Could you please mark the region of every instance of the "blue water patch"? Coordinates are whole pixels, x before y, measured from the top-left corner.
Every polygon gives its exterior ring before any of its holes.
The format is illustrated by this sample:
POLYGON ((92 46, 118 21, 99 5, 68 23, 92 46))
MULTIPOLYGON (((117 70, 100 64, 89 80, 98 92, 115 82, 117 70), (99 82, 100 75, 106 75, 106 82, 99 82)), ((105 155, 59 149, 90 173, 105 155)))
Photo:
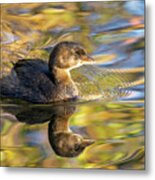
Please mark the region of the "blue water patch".
MULTIPOLYGON (((131 22, 129 21, 130 19, 121 18, 117 19, 119 18, 116 18, 112 19, 112 21, 106 24, 100 24, 92 25, 91 27, 91 31, 90 35, 92 36, 97 34, 98 33, 104 32, 115 31, 121 29, 128 28, 132 26, 133 26, 131 22)), ((141 23, 143 22, 138 22, 141 23)))
POLYGON ((120 62, 122 63, 116 63, 115 62, 118 62, 118 60, 114 62, 112 63, 114 63, 116 64, 114 64, 112 65, 116 68, 128 68, 143 67, 144 65, 144 50, 139 50, 135 51, 127 56, 129 57, 125 59, 125 57, 123 61, 120 62))
POLYGON ((125 3, 124 7, 127 12, 133 15, 137 15, 142 16, 144 15, 144 7, 145 9, 144 5, 144 1, 142 0, 132 0, 134 1, 129 1, 125 2, 125 3))
POLYGON ((14 8, 16 9, 11 8, 9 10, 8 8, 8 13, 15 15, 20 15, 29 14, 33 13, 31 11, 31 9, 24 8, 20 9, 14 8))
POLYGON ((89 21, 94 21, 98 20, 101 16, 102 15, 95 13, 90 14, 87 18, 89 21))
POLYGON ((101 67, 106 67, 115 69, 117 64, 119 63, 122 64, 123 60, 127 58, 127 55, 125 53, 121 52, 117 52, 117 53, 116 55, 114 49, 113 51, 112 49, 113 53, 112 52, 106 53, 107 56, 109 53, 109 57, 111 54, 115 54, 116 56, 116 58, 110 61, 104 62, 104 63, 99 66, 101 67))
POLYGON ((58 27, 53 28, 50 30, 49 31, 50 33, 55 34, 66 33, 77 32, 81 30, 81 27, 79 26, 73 26, 68 28, 64 28, 60 26, 56 26, 58 27))
POLYGON ((14 42, 20 39, 17 35, 13 34, 14 33, 3 32, 3 36, 1 37, 3 37, 1 43, 4 44, 9 44, 14 42))
POLYGON ((133 30, 127 33, 126 32, 126 37, 144 37, 145 33, 144 35, 144 29, 135 29, 137 30, 133 30))
POLYGON ((126 100, 124 101, 128 100, 131 100, 135 101, 136 100, 140 100, 144 99, 144 92, 142 91, 131 91, 131 94, 129 96, 118 98, 121 100, 126 100))

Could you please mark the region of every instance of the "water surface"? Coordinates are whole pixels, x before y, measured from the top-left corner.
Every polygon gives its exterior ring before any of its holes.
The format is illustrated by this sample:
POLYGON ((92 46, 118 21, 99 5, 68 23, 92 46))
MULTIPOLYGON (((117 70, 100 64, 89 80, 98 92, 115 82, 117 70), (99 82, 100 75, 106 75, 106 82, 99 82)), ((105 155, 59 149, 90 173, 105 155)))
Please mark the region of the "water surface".
POLYGON ((2 67, 1 76, 8 75, 13 63, 22 58, 41 58, 47 60, 52 47, 58 42, 65 40, 77 41, 82 43, 95 60, 97 64, 84 66, 72 71, 71 74, 79 89, 82 100, 79 102, 45 105, 34 105, 14 100, 9 100, 2 101, 1 118, 1 152, 2 166, 33 167, 82 168, 124 169, 144 169, 144 2, 141 0, 137 1, 113 2, 50 3, 18 4, 7 4, 1 5, 2 25, 2 57, 1 61, 2 67), (95 142, 89 146, 78 156, 70 158, 58 156, 54 151, 49 142, 49 131, 50 123, 53 119, 53 113, 57 117, 62 114, 73 134, 78 134, 85 138, 94 140, 95 142))

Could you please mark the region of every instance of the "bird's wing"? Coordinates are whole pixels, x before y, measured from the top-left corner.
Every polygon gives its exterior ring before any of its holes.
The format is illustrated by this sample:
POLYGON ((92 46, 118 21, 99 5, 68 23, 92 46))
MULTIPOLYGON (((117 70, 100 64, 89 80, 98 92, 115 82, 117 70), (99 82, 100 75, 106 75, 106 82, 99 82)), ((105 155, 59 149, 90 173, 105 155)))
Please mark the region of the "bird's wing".
POLYGON ((20 60, 15 64, 13 70, 11 71, 15 72, 17 78, 19 83, 16 89, 17 89, 21 97, 22 95, 25 96, 26 96, 27 100, 30 96, 31 99, 33 97, 37 100, 42 99, 45 101, 50 97, 51 93, 53 90, 55 85, 54 84, 51 80, 49 75, 48 68, 48 64, 42 60, 20 60), (35 94, 36 95, 35 98, 33 95, 35 94))

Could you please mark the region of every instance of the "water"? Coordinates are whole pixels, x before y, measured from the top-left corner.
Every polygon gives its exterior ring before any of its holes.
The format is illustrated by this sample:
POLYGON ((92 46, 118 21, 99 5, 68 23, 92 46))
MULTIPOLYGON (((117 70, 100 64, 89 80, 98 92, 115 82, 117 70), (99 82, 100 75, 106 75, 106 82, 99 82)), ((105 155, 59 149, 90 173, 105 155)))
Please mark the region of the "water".
MULTIPOLYGON (((80 41, 94 58, 96 62, 94 65, 84 66, 72 71, 72 77, 76 83, 81 95, 81 100, 77 102, 46 105, 35 105, 24 102, 6 99, 2 101, 1 118, 1 152, 2 166, 33 167, 85 168, 122 169, 144 169, 144 15, 143 0, 135 1, 118 2, 62 3, 45 3, 1 5, 2 23, 2 75, 4 76, 9 73, 12 66, 12 62, 16 62, 19 58, 41 58, 47 60, 50 52, 55 43, 65 40, 80 41), (73 140, 66 139, 79 134, 80 138, 89 140, 93 142, 88 146, 77 156, 70 158, 57 155, 53 147, 58 145, 58 141, 54 144, 55 137, 53 137, 54 127, 65 131, 62 138, 66 145, 73 140), (66 130, 70 137, 66 136, 66 130)), ((59 148, 61 154, 64 150, 61 146, 59 148)), ((71 149, 67 152, 71 155, 71 149)))

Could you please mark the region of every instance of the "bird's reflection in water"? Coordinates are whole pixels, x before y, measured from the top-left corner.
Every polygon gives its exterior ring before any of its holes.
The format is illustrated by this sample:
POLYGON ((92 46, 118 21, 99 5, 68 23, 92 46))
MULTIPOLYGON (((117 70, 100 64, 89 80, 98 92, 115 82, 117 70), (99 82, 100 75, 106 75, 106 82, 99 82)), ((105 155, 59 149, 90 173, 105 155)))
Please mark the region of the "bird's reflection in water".
POLYGON ((30 105, 32 106, 26 106, 21 108, 17 108, 16 110, 5 106, 4 109, 10 113, 15 115, 18 121, 23 122, 30 125, 35 124, 48 122, 49 120, 48 129, 48 134, 49 142, 55 153, 60 156, 65 157, 73 157, 77 156, 82 153, 85 148, 90 145, 94 143, 94 140, 85 138, 78 134, 76 134, 70 130, 69 125, 69 120, 71 116, 72 116, 76 109, 76 105, 66 106, 62 105, 48 106, 34 106, 30 105))

